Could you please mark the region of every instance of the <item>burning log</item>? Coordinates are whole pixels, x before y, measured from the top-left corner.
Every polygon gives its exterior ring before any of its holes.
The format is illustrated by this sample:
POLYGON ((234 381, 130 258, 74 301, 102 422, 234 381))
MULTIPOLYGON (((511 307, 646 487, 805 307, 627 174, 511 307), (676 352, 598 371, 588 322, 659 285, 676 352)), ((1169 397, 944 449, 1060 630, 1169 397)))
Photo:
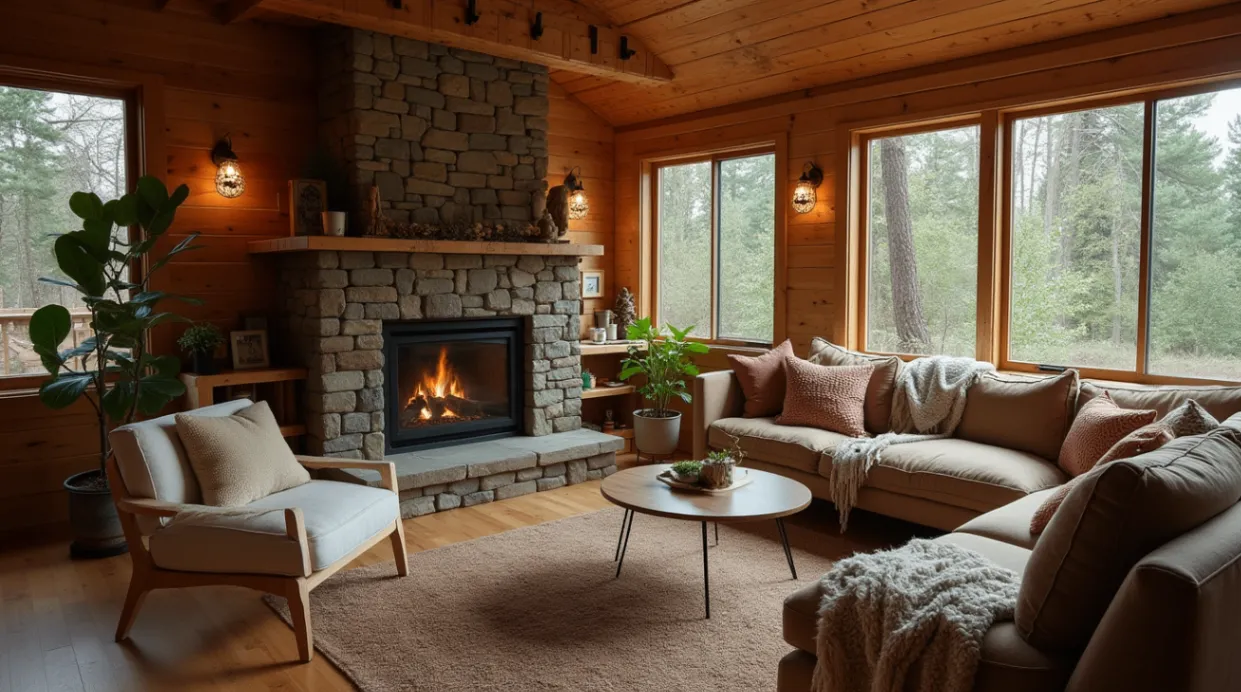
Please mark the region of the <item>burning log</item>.
POLYGON ((449 394, 445 399, 447 408, 460 417, 478 417, 483 415, 483 408, 482 404, 476 401, 449 394))

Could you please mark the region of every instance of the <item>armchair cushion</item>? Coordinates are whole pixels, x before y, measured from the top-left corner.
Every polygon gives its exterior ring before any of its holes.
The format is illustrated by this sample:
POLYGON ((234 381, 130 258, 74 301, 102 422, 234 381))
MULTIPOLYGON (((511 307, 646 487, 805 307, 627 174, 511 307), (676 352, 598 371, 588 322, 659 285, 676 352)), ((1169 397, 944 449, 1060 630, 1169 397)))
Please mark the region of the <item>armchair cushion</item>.
POLYGON ((175 425, 201 488, 204 504, 229 507, 246 505, 267 496, 309 482, 309 473, 298 463, 284 439, 267 403, 262 401, 228 416, 204 417, 178 413, 175 425))
POLYGON ((301 508, 308 540, 312 571, 317 571, 332 565, 369 539, 391 528, 400 515, 397 495, 391 491, 350 483, 315 480, 285 491, 275 493, 242 508, 195 512, 186 516, 180 515, 168 526, 154 533, 150 539, 150 552, 155 565, 165 569, 195 572, 271 574, 302 577, 300 546, 287 536, 283 509, 301 508))

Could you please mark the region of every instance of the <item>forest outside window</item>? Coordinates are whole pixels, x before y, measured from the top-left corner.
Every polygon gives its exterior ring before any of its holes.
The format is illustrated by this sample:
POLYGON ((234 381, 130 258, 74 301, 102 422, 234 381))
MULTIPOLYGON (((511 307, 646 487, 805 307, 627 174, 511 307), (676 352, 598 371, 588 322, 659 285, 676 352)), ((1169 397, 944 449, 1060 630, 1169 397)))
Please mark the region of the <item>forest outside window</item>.
POLYGON ((125 193, 130 172, 127 145, 127 101, 122 98, 68 93, 38 89, 0 86, 0 376, 38 375, 44 371, 28 335, 29 318, 35 309, 52 302, 67 306, 75 319, 70 341, 75 344, 89 334, 86 322, 88 315, 77 291, 38 281, 40 277, 61 277, 51 250, 55 235, 78 227, 81 222, 70 211, 67 201, 74 191, 92 191, 104 199, 114 199, 125 193))
POLYGON ((725 342, 771 343, 774 327, 775 221, 775 155, 768 151, 731 154, 661 165, 655 170, 655 261, 657 321, 683 328, 693 325, 693 337, 725 342))

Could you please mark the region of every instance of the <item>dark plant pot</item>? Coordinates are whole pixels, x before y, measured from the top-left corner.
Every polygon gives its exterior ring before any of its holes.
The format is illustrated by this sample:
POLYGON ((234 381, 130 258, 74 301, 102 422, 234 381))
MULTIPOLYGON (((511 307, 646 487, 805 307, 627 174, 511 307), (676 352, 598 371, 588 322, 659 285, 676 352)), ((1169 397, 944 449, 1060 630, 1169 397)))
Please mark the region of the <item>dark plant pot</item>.
POLYGON ((218 368, 215 360, 211 352, 193 352, 191 366, 193 373, 201 375, 212 375, 218 373, 218 368))
POLYGON ((69 516, 73 537, 70 547, 70 556, 74 559, 92 559, 109 557, 126 553, 128 549, 118 515, 110 493, 106 486, 101 489, 92 486, 91 480, 99 477, 101 471, 93 470, 74 475, 65 480, 64 486, 69 496, 69 516))

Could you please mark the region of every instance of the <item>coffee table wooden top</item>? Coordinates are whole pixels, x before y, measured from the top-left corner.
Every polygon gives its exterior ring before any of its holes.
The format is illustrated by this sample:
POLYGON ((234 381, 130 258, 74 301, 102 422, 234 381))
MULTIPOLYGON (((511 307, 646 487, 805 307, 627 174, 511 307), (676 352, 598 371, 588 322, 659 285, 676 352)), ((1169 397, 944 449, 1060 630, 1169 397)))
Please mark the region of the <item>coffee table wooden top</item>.
POLYGON ((659 474, 670 468, 671 464, 656 464, 622 470, 604 479, 601 486, 603 496, 616 505, 642 513, 671 518, 725 523, 774 519, 797 513, 811 504, 811 494, 808 488, 800 482, 771 473, 754 469, 745 469, 752 477, 751 482, 731 492, 713 495, 675 489, 657 479, 659 474))

